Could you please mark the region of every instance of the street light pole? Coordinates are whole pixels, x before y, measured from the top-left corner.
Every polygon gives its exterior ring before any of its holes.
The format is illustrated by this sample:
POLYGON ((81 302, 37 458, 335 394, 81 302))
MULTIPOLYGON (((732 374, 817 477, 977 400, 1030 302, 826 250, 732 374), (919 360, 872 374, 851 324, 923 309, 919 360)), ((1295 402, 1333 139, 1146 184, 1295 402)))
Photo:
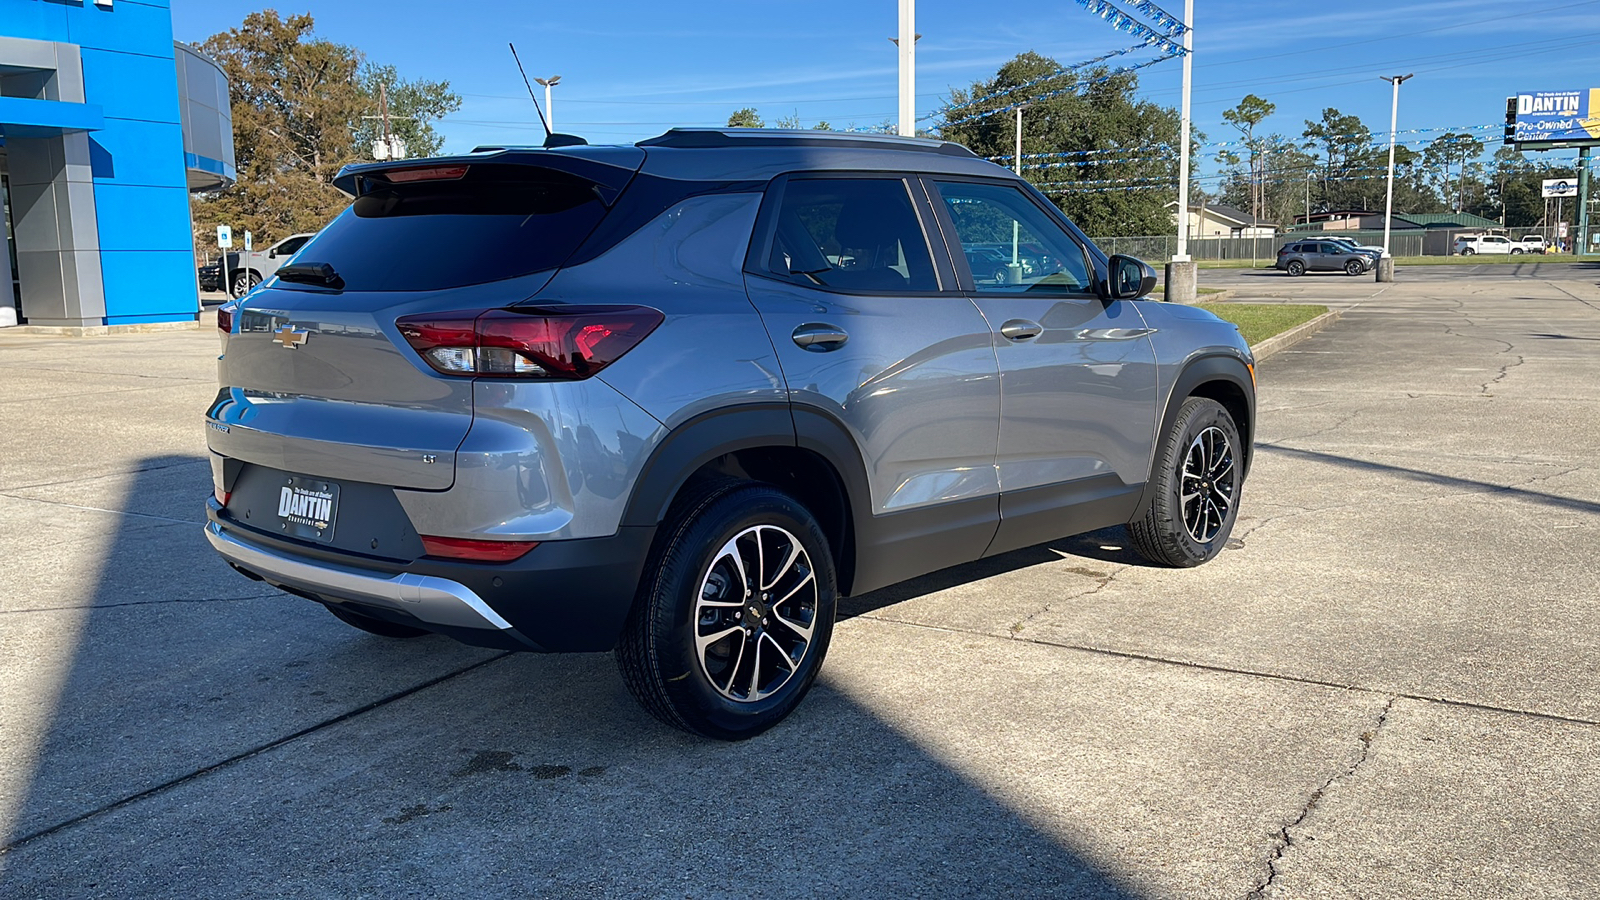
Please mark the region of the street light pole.
POLYGON ((1193 303, 1197 297, 1196 268, 1188 253, 1190 151, 1191 131, 1191 101, 1193 42, 1194 0, 1185 0, 1182 42, 1183 50, 1183 68, 1179 157, 1178 220, 1176 252, 1166 267, 1165 298, 1170 301, 1193 303))
POLYGON ((552 87, 560 82, 562 76, 556 75, 547 79, 535 77, 535 81, 544 87, 545 99, 546 124, 550 131, 554 132, 555 122, 553 114, 552 87))
POLYGON ((1393 85, 1390 140, 1389 144, 1383 252, 1378 265, 1376 280, 1380 282, 1389 282, 1393 280, 1393 262, 1390 250, 1393 198, 1395 155, 1397 128, 1398 97, 1400 86, 1404 81, 1414 76, 1414 72, 1403 75, 1379 77, 1393 85))
POLYGON ((914 23, 915 0, 899 0, 899 25, 897 42, 899 63, 898 108, 898 134, 904 136, 915 136, 915 48, 916 39, 914 23))

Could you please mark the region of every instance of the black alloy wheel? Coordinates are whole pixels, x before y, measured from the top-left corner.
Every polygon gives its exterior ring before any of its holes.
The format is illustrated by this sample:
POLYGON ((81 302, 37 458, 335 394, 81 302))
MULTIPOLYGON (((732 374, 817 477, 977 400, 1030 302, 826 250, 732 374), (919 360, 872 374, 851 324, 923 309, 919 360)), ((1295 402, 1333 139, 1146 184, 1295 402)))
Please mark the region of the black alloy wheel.
POLYGON ((837 600, 834 563, 826 537, 807 508, 772 485, 727 479, 697 485, 676 503, 661 530, 615 655, 625 685, 645 709, 666 724, 711 738, 737 740, 754 736, 777 724, 799 704, 815 679, 831 639, 837 600))
POLYGON ((1300 260, 1290 260, 1286 265, 1286 272, 1292 277, 1297 277, 1303 275, 1306 270, 1306 266, 1304 262, 1300 260))
POLYGON ((1185 400, 1173 424, 1158 446, 1151 505, 1145 515, 1127 526, 1134 548, 1147 560, 1160 566, 1193 567, 1215 558, 1225 546, 1237 517, 1239 495, 1243 477, 1239 428, 1225 408, 1210 398, 1190 397, 1185 400))
POLYGON ((1345 264, 1344 269, 1348 275, 1355 276, 1362 274, 1367 269, 1360 260, 1352 259, 1345 264))

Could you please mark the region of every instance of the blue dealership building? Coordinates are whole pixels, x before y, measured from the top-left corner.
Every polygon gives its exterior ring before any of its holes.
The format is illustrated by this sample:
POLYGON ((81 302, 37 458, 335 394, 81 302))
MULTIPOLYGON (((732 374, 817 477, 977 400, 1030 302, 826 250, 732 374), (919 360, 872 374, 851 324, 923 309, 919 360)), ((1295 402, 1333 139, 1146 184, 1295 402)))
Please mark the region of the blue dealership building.
POLYGON ((195 322, 199 311, 189 193, 231 183, 235 176, 228 85, 222 70, 204 55, 173 40, 170 8, 160 0, 0 0, 0 184, 7 249, 0 261, 0 322, 79 329, 195 322))

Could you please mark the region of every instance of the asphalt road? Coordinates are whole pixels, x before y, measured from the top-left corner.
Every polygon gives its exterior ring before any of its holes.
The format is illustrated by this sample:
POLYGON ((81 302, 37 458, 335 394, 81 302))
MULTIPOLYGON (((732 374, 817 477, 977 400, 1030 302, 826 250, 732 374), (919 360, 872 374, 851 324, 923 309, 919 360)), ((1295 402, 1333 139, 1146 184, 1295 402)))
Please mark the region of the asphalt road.
MULTIPOLYGON (((214 393, 210 332, 74 340, 0 335, 0 844, 0 897, 339 896, 745 897, 978 896, 1147 898, 1600 896, 1600 583, 1600 277, 1411 279, 1391 285, 1333 278, 1295 279, 1295 297, 1346 308, 1335 325, 1261 365, 1261 432, 1234 548, 1199 570, 1143 567, 1113 531, 1054 542, 849 600, 818 688, 786 724, 742 745, 707 743, 659 726, 630 702, 607 656, 500 655, 430 638, 398 643, 355 632, 315 606, 235 576, 204 548, 199 507, 210 484, 198 414, 214 393)), ((1270 299, 1276 285, 1236 293, 1270 299)))

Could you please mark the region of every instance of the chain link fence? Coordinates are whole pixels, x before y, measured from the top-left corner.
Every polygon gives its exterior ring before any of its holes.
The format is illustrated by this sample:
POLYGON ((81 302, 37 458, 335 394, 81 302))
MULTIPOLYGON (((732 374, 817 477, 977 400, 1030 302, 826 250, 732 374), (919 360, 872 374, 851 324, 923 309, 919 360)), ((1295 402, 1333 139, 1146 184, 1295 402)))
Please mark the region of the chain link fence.
MULTIPOLYGON (((1269 264, 1276 260, 1278 249, 1288 243, 1327 237, 1350 238, 1363 245, 1383 246, 1384 234, 1381 230, 1283 232, 1271 237, 1195 237, 1188 241, 1190 257, 1201 261, 1232 260, 1269 264)), ((1389 244, 1391 255, 1397 257, 1448 256, 1453 254, 1456 236, 1483 234, 1483 229, 1407 229, 1391 231, 1389 244)), ((1170 259, 1176 252, 1176 235, 1095 238, 1095 242, 1107 255, 1122 254, 1149 261, 1170 259)), ((1550 245, 1558 239, 1556 227, 1496 229, 1516 242, 1528 236, 1540 236, 1550 245)), ((1569 247, 1575 238, 1568 236, 1569 247)))

